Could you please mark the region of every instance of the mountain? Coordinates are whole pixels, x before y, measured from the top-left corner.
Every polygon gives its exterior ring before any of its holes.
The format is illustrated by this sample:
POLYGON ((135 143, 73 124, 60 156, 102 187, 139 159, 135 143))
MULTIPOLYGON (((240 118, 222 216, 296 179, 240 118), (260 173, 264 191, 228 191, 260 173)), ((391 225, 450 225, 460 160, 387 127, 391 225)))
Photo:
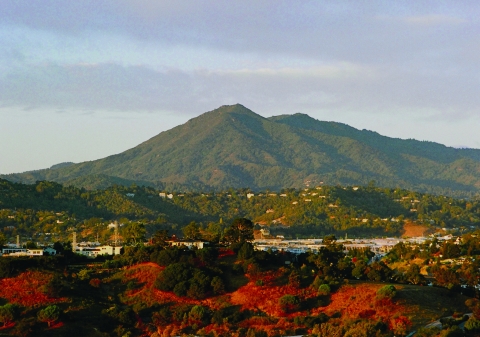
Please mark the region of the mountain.
POLYGON ((203 190, 246 187, 258 190, 263 189, 279 190, 283 188, 313 186, 320 184, 365 185, 374 180, 378 186, 409 188, 418 191, 461 196, 471 196, 477 194, 480 188, 480 150, 470 149, 457 149, 431 142, 390 138, 368 130, 359 130, 341 123, 318 121, 304 114, 285 115, 264 118, 241 105, 237 104, 219 108, 196 117, 184 124, 162 133, 127 151, 98 160, 75 164, 62 165, 48 169, 1 176, 6 179, 17 182, 32 183, 38 180, 48 180, 92 188, 114 184, 129 184, 133 183, 169 189, 203 190))

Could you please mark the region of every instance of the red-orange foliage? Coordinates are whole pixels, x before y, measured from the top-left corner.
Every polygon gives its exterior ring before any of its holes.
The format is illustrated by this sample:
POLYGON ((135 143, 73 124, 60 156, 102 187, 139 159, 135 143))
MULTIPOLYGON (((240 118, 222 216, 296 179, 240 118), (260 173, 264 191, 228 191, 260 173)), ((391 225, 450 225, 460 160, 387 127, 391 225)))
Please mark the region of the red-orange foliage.
POLYGON ((400 335, 404 335, 407 331, 412 325, 412 323, 407 317, 403 316, 399 316, 399 317, 392 318, 389 323, 389 328, 396 334, 400 335))
POLYGON ((10 323, 0 326, 0 330, 2 330, 9 329, 15 326, 15 322, 10 322, 10 323))
POLYGON ((133 304, 137 302, 140 302, 150 306, 157 303, 160 304, 168 303, 189 304, 199 304, 202 302, 177 296, 172 292, 166 292, 158 290, 154 286, 157 275, 165 268, 153 263, 149 262, 147 263, 142 263, 128 268, 124 275, 123 283, 132 280, 136 280, 138 284, 141 284, 141 287, 126 292, 127 299, 125 304, 133 304))
POLYGON ((42 292, 42 288, 50 281, 53 276, 47 273, 36 271, 27 271, 14 278, 8 278, 0 280, 0 297, 7 299, 10 303, 28 307, 38 307, 46 305, 65 301, 65 298, 52 298, 42 292))
POLYGON ((343 286, 335 293, 331 295, 331 303, 326 307, 314 309, 314 313, 324 312, 330 315, 336 312, 340 312, 343 318, 352 318, 350 319, 364 318, 381 319, 388 323, 391 317, 398 316, 405 312, 405 308, 401 305, 388 300, 376 301, 375 299, 377 291, 382 285, 362 283, 357 285, 347 285, 343 286))
POLYGON ((219 251, 219 253, 218 258, 222 258, 228 256, 234 256, 235 254, 233 250, 225 248, 221 248, 219 251))
POLYGON ((101 280, 97 278, 94 278, 90 280, 89 283, 92 287, 99 288, 101 284, 101 280))
MULTIPOLYGON (((270 335, 278 334, 298 328, 291 318, 296 316, 307 315, 307 312, 299 312, 287 314, 282 311, 278 300, 286 294, 297 296, 301 301, 318 296, 315 289, 302 289, 289 285, 278 285, 279 278, 284 275, 284 271, 257 273, 253 275, 246 275, 249 279, 249 283, 232 293, 206 299, 202 301, 177 296, 172 292, 166 292, 156 289, 154 285, 157 275, 165 268, 153 263, 143 263, 128 268, 123 275, 123 283, 135 280, 140 287, 126 292, 125 302, 129 304, 140 303, 150 306, 156 303, 161 304, 169 303, 174 308, 185 304, 206 306, 212 310, 216 310, 233 305, 241 305, 242 310, 261 311, 265 312, 269 317, 255 316, 239 323, 237 327, 252 328, 265 331, 270 335), (255 280, 262 280, 262 286, 255 285, 255 280)), ((329 315, 339 311, 344 319, 367 319, 376 320, 380 319, 389 324, 390 329, 399 333, 406 330, 411 324, 407 317, 403 316, 406 309, 401 305, 390 300, 375 301, 377 290, 383 285, 361 283, 363 284, 342 286, 337 292, 331 295, 331 301, 328 306, 311 309, 308 315, 315 315, 323 312, 329 315)), ((193 322, 177 321, 172 321, 169 325, 158 327, 161 336, 180 331, 193 322)), ((229 322, 218 325, 212 324, 203 327, 202 331, 207 334, 214 331, 219 335, 231 335, 229 322)))
POLYGON ((300 289, 296 287, 288 285, 283 286, 275 285, 274 282, 281 272, 266 272, 259 277, 257 277, 263 281, 263 286, 258 286, 252 281, 231 294, 231 303, 235 305, 241 305, 243 310, 260 310, 265 312, 269 315, 276 317, 289 316, 294 316, 299 314, 285 314, 281 309, 279 303, 279 299, 286 294, 297 296, 302 300, 316 296, 316 292, 310 289, 300 289))

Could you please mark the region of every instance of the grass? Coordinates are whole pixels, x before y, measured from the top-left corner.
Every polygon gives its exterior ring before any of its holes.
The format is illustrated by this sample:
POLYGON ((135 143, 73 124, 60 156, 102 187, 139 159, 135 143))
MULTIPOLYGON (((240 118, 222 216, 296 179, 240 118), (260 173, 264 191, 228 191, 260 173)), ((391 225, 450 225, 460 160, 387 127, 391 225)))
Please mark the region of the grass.
POLYGON ((400 286, 396 286, 399 290, 396 297, 397 301, 403 304, 408 311, 408 315, 412 321, 414 329, 425 325, 442 317, 451 315, 455 312, 467 313, 470 310, 464 305, 468 297, 442 288, 423 286, 404 285, 400 286))

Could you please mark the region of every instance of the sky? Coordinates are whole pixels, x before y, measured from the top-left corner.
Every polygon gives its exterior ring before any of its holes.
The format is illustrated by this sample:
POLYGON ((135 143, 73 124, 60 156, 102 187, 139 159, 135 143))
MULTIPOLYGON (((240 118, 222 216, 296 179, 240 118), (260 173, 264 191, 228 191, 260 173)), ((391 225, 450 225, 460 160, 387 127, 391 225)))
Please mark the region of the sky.
POLYGON ((310 1, 256 0, 233 1, 229 0, 1 0, 0 5, 0 174, 4 174, 46 168, 58 163, 94 160, 125 151, 160 133, 221 105, 240 104, 265 117, 301 112, 319 120, 342 122, 359 129, 371 130, 390 137, 432 141, 454 147, 480 148, 480 42, 480 1, 368 1, 314 0, 310 1))

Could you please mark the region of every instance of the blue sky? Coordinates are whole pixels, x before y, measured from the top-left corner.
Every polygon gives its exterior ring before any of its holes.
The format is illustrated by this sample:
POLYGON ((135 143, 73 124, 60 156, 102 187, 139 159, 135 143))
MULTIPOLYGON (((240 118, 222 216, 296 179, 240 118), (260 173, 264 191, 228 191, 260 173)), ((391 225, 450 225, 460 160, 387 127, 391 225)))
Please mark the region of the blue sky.
POLYGON ((44 168, 60 162, 93 160, 121 152, 194 117, 225 104, 239 103, 264 116, 302 112, 320 120, 339 121, 361 129, 373 130, 388 136, 433 141, 449 146, 480 148, 480 134, 477 130, 480 116, 480 4, 474 1, 268 1, 205 1, 89 0, 79 1, 57 0, 2 0, 0 7, 0 174, 44 168))

